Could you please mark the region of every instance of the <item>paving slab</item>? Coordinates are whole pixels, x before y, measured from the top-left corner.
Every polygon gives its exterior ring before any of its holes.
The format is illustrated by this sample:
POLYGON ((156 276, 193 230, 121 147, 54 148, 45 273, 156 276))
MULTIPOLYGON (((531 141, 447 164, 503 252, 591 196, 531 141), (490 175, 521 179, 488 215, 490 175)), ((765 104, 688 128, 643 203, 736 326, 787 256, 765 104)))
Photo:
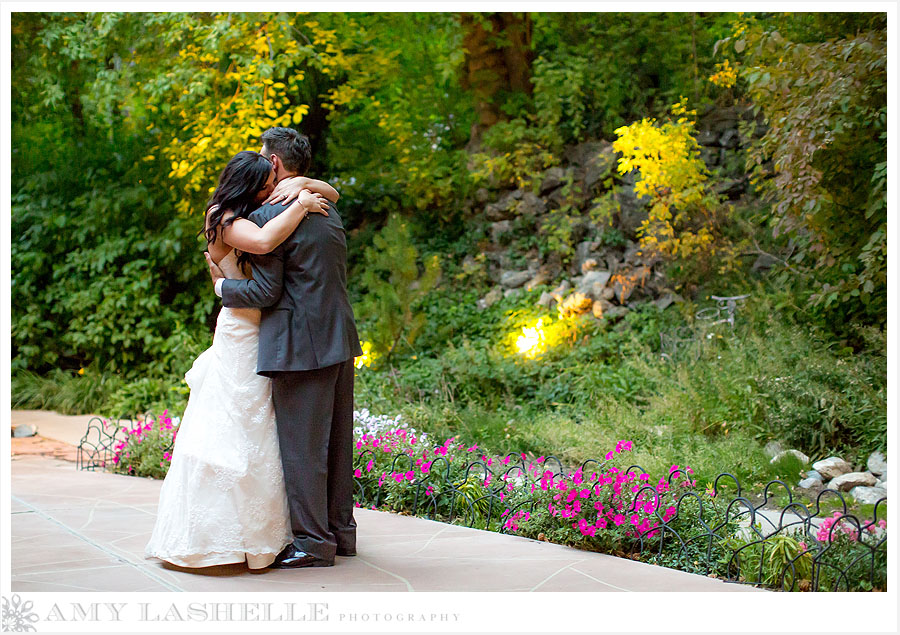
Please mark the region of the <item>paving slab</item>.
POLYGON ((355 511, 358 527, 358 556, 337 559, 334 568, 250 571, 245 565, 229 565, 199 569, 184 569, 144 558, 143 549, 153 530, 161 481, 100 472, 79 471, 72 462, 49 456, 25 455, 11 463, 11 525, 12 535, 11 586, 13 591, 346 591, 350 592, 475 591, 667 591, 761 592, 754 588, 620 558, 523 538, 441 523, 425 519, 359 508, 355 511))

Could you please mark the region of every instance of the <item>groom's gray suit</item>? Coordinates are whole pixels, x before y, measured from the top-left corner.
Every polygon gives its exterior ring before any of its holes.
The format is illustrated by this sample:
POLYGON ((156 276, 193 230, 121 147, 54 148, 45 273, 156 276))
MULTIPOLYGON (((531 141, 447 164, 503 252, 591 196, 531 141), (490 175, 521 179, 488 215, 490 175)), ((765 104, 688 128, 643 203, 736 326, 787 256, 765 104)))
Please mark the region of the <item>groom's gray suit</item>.
MULTIPOLYGON (((235 308, 262 307, 257 372, 272 378, 274 405, 295 547, 325 561, 333 561, 336 551, 355 553, 356 525, 353 516, 352 450, 354 357, 362 354, 346 287, 346 242, 342 219, 331 203, 327 216, 313 213, 303 220, 293 234, 269 254, 252 257, 253 280, 224 279, 221 291, 224 306, 235 308)), ((253 212, 248 219, 261 226, 287 208, 280 204, 268 204, 253 212)))

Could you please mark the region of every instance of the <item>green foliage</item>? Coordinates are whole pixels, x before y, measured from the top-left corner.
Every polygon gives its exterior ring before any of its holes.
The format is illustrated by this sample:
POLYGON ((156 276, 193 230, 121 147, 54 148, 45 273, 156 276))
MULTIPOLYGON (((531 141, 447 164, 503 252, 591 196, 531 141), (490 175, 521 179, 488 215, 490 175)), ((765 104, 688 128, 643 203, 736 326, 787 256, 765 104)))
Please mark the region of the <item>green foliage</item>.
MULTIPOLYGON (((478 295, 437 290, 423 300, 422 311, 429 317, 419 339, 417 358, 399 359, 389 378, 377 373, 359 377, 358 400, 387 411, 401 411, 430 431, 449 435, 463 433, 498 452, 521 448, 573 457, 591 456, 615 435, 627 434, 666 456, 677 450, 701 474, 711 477, 724 469, 734 470, 743 481, 755 482, 777 477, 795 477, 790 466, 769 465, 761 445, 774 438, 817 458, 834 453, 864 461, 870 451, 886 446, 886 362, 884 340, 875 330, 866 330, 867 352, 849 355, 785 317, 761 288, 756 290, 750 304, 739 315, 736 331, 705 341, 697 361, 670 363, 659 358, 659 333, 683 324, 684 318, 672 308, 661 314, 653 304, 631 312, 615 327, 587 318, 572 323, 572 331, 538 359, 525 359, 508 348, 506 342, 542 315, 532 308, 540 288, 478 311, 473 306, 478 295)), ((645 469, 652 469, 661 459, 650 450, 638 460, 645 469)), ((691 315, 698 307, 684 307, 691 315)))
MULTIPOLYGON (((165 372, 183 370, 199 349, 206 317, 214 301, 209 295, 200 303, 196 299, 205 287, 200 253, 193 251, 192 225, 163 213, 142 186, 118 189, 113 196, 100 191, 99 186, 73 198, 58 194, 39 197, 21 192, 13 198, 12 230, 18 239, 12 242, 13 271, 11 293, 16 309, 12 319, 14 367, 44 371, 54 367, 77 368, 93 364, 130 375, 136 364, 151 358, 165 372), (144 221, 139 224, 132 220, 141 210, 144 221)), ((65 186, 64 175, 56 175, 59 188, 65 186)))
POLYGON ((79 414, 105 412, 105 404, 121 389, 123 382, 118 376, 110 374, 101 374, 92 369, 88 369, 83 376, 65 370, 56 369, 43 376, 27 370, 14 370, 11 377, 11 408, 16 409, 33 409, 52 410, 64 414, 79 414))
POLYGON ((539 229, 541 238, 539 242, 540 252, 544 256, 555 253, 560 255, 563 263, 570 261, 575 252, 573 236, 580 219, 579 213, 567 204, 559 208, 551 210, 544 218, 539 229))
POLYGON ((327 162, 342 196, 342 209, 348 209, 350 220, 375 213, 383 215, 401 207, 439 222, 457 219, 460 200, 468 191, 467 157, 461 149, 468 139, 473 113, 471 103, 459 85, 459 73, 463 60, 461 27, 453 14, 430 13, 358 14, 331 14, 320 19, 331 22, 338 35, 345 66, 328 76, 326 108, 329 140, 327 162))
MULTIPOLYGON (((748 530, 748 535, 744 537, 738 535, 729 539, 727 544, 730 550, 725 557, 721 558, 720 563, 728 566, 736 572, 739 566, 741 580, 746 582, 771 587, 788 590, 798 590, 811 582, 813 575, 813 555, 800 546, 800 541, 794 536, 784 533, 777 534, 765 540, 748 530)), ((766 531, 758 523, 755 528, 761 532, 766 531)))
MULTIPOLYGON (((724 41, 742 56, 741 75, 758 110, 764 113, 769 128, 748 157, 748 167, 753 167, 758 185, 772 203, 771 225, 776 233, 789 233, 802 248, 797 260, 806 265, 805 275, 815 282, 809 301, 829 321, 847 323, 855 319, 882 326, 886 318, 887 226, 886 186, 887 164, 887 127, 886 23, 871 15, 861 23, 869 30, 846 33, 847 24, 837 22, 841 37, 811 42, 789 41, 772 23, 761 23, 750 18, 736 22, 734 35, 724 41)), ((799 22, 800 28, 787 21, 788 31, 809 35, 808 23, 799 22)))
POLYGON ((161 412, 167 409, 171 412, 183 413, 186 407, 189 391, 185 381, 176 382, 170 377, 149 377, 145 376, 123 384, 120 389, 111 394, 109 398, 102 407, 102 412, 116 418, 127 418, 132 419, 150 412, 161 412))
POLYGON ((407 222, 394 214, 382 231, 374 237, 372 246, 365 251, 360 283, 365 292, 363 300, 358 307, 358 314, 363 323, 364 339, 370 340, 375 359, 380 363, 388 364, 401 340, 408 348, 413 349, 415 341, 425 322, 425 315, 414 311, 415 302, 425 296, 435 285, 440 275, 440 268, 437 256, 431 258, 424 264, 424 272, 420 274, 418 266, 418 252, 410 241, 410 234, 407 222))
POLYGON ((643 117, 660 115, 683 94, 696 104, 702 104, 708 96, 709 88, 704 79, 714 71, 713 43, 728 34, 734 14, 669 12, 665 13, 565 13, 543 12, 534 15, 536 61, 534 66, 535 110, 538 118, 550 128, 556 126, 555 133, 562 143, 577 141, 586 136, 611 138, 614 129, 643 117))
POLYGON ((552 130, 531 125, 530 121, 522 116, 511 120, 497 123, 486 132, 482 140, 485 151, 473 153, 471 159, 474 168, 471 177, 476 185, 488 185, 495 188, 510 187, 532 188, 540 184, 538 180, 545 169, 558 163, 559 159, 553 151, 554 146, 559 146, 552 138, 552 130))

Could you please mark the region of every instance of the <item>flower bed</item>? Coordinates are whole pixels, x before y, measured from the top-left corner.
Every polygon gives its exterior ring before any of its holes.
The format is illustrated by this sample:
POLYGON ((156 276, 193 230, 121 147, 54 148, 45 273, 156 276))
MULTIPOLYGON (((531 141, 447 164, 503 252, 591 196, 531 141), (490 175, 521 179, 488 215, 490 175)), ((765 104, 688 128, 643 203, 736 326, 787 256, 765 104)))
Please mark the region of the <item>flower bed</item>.
MULTIPOLYGON (((850 514, 840 494, 828 489, 818 497, 836 496, 844 508, 826 519, 796 502, 789 502, 774 523, 762 509, 773 485, 785 488, 791 501, 790 489, 777 480, 767 485, 765 501, 755 506, 743 494, 736 478, 724 473, 700 492, 691 467, 672 465, 666 475, 654 477, 627 460, 633 443, 622 439, 600 460, 589 460, 578 466, 564 466, 554 457, 529 458, 525 453, 493 456, 452 436, 440 443, 396 417, 378 416, 363 410, 354 413, 354 458, 355 504, 360 507, 410 514, 625 557, 727 580, 782 590, 886 590, 887 527, 882 500, 875 506, 872 520, 865 522, 850 514)), ((115 444, 111 469, 118 473, 163 478, 168 468, 179 424, 165 412, 158 419, 150 416, 125 431, 126 439, 115 444)))
POLYGON ((783 590, 885 590, 887 535, 882 503, 876 506, 873 520, 863 523, 844 509, 817 525, 817 514, 794 502, 767 532, 762 527, 763 512, 742 495, 740 485, 732 475, 722 475, 700 492, 690 467, 673 465, 665 476, 655 478, 626 460, 633 443, 623 439, 601 459, 566 469, 553 457, 528 458, 525 454, 489 457, 474 446, 449 438, 438 444, 396 418, 374 417, 364 410, 356 415, 355 470, 357 506, 410 514, 612 554, 728 580, 783 590), (732 484, 735 491, 729 495, 724 484, 732 484))
POLYGON ((117 442, 113 448, 111 471, 131 475, 164 478, 171 462, 171 454, 178 430, 178 420, 173 421, 166 410, 158 419, 149 414, 141 421, 136 422, 130 427, 123 428, 122 432, 125 436, 125 440, 117 442))

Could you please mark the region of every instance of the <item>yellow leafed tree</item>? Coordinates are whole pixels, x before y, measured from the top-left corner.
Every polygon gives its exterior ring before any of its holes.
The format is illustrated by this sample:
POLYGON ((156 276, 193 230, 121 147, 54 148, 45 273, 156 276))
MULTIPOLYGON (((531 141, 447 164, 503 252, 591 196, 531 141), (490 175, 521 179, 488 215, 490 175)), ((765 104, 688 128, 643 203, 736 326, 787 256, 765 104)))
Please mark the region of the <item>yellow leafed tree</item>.
POLYGON ((694 137, 693 118, 697 112, 687 109, 687 99, 683 98, 671 107, 672 120, 660 124, 654 119, 645 119, 617 129, 613 148, 622 155, 616 168, 621 175, 637 169, 640 175, 633 188, 638 197, 649 196, 651 201, 648 217, 639 230, 641 245, 648 250, 655 250, 667 257, 685 259, 697 256, 712 256, 715 252, 715 216, 718 199, 707 187, 708 172, 699 155, 699 145, 694 137))

